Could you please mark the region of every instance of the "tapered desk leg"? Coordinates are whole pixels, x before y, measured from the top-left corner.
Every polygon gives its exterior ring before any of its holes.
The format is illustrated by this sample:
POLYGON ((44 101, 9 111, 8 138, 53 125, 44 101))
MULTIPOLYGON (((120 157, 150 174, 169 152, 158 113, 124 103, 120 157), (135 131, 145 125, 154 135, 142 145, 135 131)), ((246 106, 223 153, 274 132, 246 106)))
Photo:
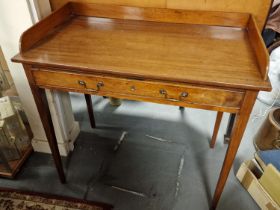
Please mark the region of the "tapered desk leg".
POLYGON ((220 174, 212 202, 212 206, 211 209, 216 209, 217 204, 220 198, 221 194, 223 190, 232 165, 239 146, 248 121, 257 96, 258 92, 252 91, 246 91, 245 96, 239 112, 236 116, 236 119, 234 124, 230 143, 229 144, 223 164, 220 174))
POLYGON ((33 94, 36 105, 43 125, 46 135, 51 151, 60 180, 63 183, 65 183, 65 177, 62 163, 58 148, 57 142, 53 125, 49 108, 47 100, 45 91, 44 89, 40 89, 39 87, 35 85, 32 74, 29 68, 29 66, 24 65, 25 72, 29 82, 31 90, 33 94))
POLYGON ((224 142, 225 144, 229 143, 231 136, 233 126, 235 119, 236 114, 232 113, 231 113, 229 117, 227 128, 226 132, 224 136, 224 142))
POLYGON ((213 135, 210 143, 210 147, 213 148, 214 148, 216 141, 217 136, 220 126, 223 115, 223 112, 217 112, 217 115, 214 128, 213 135))
POLYGON ((94 128, 96 127, 94 114, 93 109, 92 101, 91 99, 91 95, 89 94, 84 94, 87 106, 88 113, 90 121, 91 127, 94 128))

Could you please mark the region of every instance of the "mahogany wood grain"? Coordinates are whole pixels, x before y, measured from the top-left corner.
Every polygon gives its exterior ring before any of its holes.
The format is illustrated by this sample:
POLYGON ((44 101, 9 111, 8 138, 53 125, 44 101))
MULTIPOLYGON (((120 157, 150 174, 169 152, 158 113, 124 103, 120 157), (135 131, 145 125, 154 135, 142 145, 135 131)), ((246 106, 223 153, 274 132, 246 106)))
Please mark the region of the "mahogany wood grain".
POLYGON ((223 112, 217 112, 217 115, 214 127, 214 129, 212 137, 210 144, 210 148, 214 148, 216 142, 217 136, 219 130, 223 115, 223 112))
POLYGON ((165 8, 166 6, 166 0, 56 0, 50 0, 52 10, 55 10, 61 7, 67 3, 70 2, 76 2, 90 4, 88 3, 93 3, 111 5, 123 5, 127 6, 146 7, 165 8))
POLYGON ((223 107, 224 110, 231 111, 235 110, 235 112, 239 110, 240 104, 243 99, 244 92, 235 90, 214 88, 209 86, 205 87, 193 86, 184 84, 161 82, 127 79, 115 77, 101 76, 86 74, 70 73, 63 71, 40 69, 35 69, 33 72, 33 78, 38 86, 44 88, 54 88, 64 90, 72 91, 89 92, 92 94, 99 95, 113 96, 116 94, 127 96, 131 96, 143 97, 146 101, 150 99, 153 101, 160 100, 160 102, 165 101, 173 103, 173 102, 177 102, 185 106, 192 105, 193 108, 197 106, 201 107, 205 106, 205 110, 209 107, 215 108, 216 107, 223 107), (102 83, 102 85, 98 90, 98 84, 102 83), (159 93, 163 90, 167 94, 159 93), (188 94, 184 97, 181 97, 183 94, 188 94), (82 85, 78 83, 82 81, 82 85))
POLYGON ((39 114, 40 117, 44 128, 51 151, 54 161, 57 170, 59 175, 60 181, 65 184, 65 177, 62 163, 58 148, 54 129, 48 104, 45 91, 44 89, 40 89, 35 83, 33 76, 31 72, 30 66, 26 65, 24 65, 24 69, 34 98, 39 114))
POLYGON ((249 19, 250 15, 246 13, 221 12, 197 11, 174 9, 158 8, 154 8, 134 7, 113 5, 95 4, 86 4, 73 2, 71 4, 74 14, 84 16, 90 16, 108 18, 118 19, 135 20, 141 20, 159 22, 180 23, 195 24, 210 25, 229 26, 245 28, 249 19))
POLYGON ((258 94, 258 91, 247 91, 244 98, 243 103, 241 106, 240 112, 236 115, 236 117, 232 133, 231 140, 228 147, 222 168, 220 174, 214 195, 212 202, 212 209, 216 209, 217 204, 219 200, 225 185, 228 176, 241 141, 248 121, 253 107, 258 94))
MULTIPOLYGON (((257 21, 257 23, 259 31, 263 29, 272 4, 272 0, 233 0, 235 1, 229 0, 194 0, 196 1, 188 0, 166 0, 166 7, 169 8, 177 8, 189 10, 194 10, 215 11, 236 12, 252 14, 257 21)), ((59 1, 57 0, 51 0, 54 1, 59 1)))
POLYGON ((89 94, 84 94, 87 106, 87 108, 89 116, 90 123, 92 128, 95 128, 96 126, 94 114, 92 101, 91 99, 91 95, 89 94))
POLYGON ((262 31, 266 21, 266 17, 268 16, 269 11, 271 7, 272 0, 238 0, 234 1, 230 0, 198 0, 194 1, 188 0, 152 0, 154 1, 146 0, 113 0, 115 1, 109 0, 50 0, 51 4, 53 10, 57 9, 65 4, 70 1, 74 2, 87 3, 98 3, 116 5, 136 6, 141 7, 148 7, 165 8, 180 9, 201 11, 212 11, 235 12, 251 14, 256 18, 259 30, 262 31))
MULTIPOLYGON (((49 143, 61 181, 65 183, 65 178, 50 113, 43 88, 71 91, 120 98, 153 102, 180 106, 184 106, 226 112, 237 113, 231 141, 229 145, 213 199, 212 207, 215 208, 220 197, 246 126, 257 95, 260 90, 271 90, 271 84, 266 78, 267 55, 264 50, 262 41, 253 17, 248 14, 199 11, 198 12, 166 9, 151 9, 115 6, 85 5, 69 3, 25 32, 22 37, 21 52, 11 60, 23 64, 49 143), (99 17, 90 17, 85 15, 95 15, 99 17)), ((215 3, 211 0, 204 2, 205 6, 209 2, 215 3)), ((172 6, 169 1, 168 7, 173 7, 176 3, 172 6)), ((258 28, 260 23, 258 18, 258 28)))
MULTIPOLYGON (((101 92, 97 93, 94 93, 94 95, 98 95, 106 97, 110 97, 120 99, 131 100, 147 102, 151 102, 161 104, 173 105, 176 106, 193 108, 207 110, 214 111, 227 112, 232 113, 236 113, 240 110, 238 108, 226 107, 221 106, 205 105, 189 103, 178 101, 170 101, 163 98, 156 98, 134 95, 120 93, 110 92, 101 92)), ((53 87, 49 86, 44 88, 49 89, 50 89, 62 91, 67 92, 71 92, 75 91, 76 92, 89 94, 93 94, 91 91, 74 89, 76 90, 65 88, 67 87, 53 87)))
POLYGON ((247 30, 238 28, 200 25, 149 22, 145 21, 124 20, 78 16, 62 27, 60 31, 47 38, 35 47, 17 56, 12 60, 29 64, 43 65, 51 67, 70 68, 90 73, 96 73, 109 74, 113 76, 123 76, 144 79, 155 79, 165 81, 182 82, 205 85, 211 85, 234 88, 241 88, 261 90, 271 90, 270 82, 263 80, 254 50, 250 43, 247 30))
POLYGON ((260 71, 262 76, 264 80, 267 80, 268 79, 269 61, 269 54, 264 42, 263 42, 261 34, 257 28, 256 22, 254 18, 251 16, 248 23, 248 31, 249 39, 254 50, 256 55, 259 66, 260 71))
POLYGON ((68 4, 56 11, 51 14, 31 27, 21 35, 20 42, 20 52, 23 52, 22 53, 26 51, 49 34, 53 32, 57 26, 58 26, 64 22, 71 17, 71 13, 72 13, 71 9, 70 4, 68 4))

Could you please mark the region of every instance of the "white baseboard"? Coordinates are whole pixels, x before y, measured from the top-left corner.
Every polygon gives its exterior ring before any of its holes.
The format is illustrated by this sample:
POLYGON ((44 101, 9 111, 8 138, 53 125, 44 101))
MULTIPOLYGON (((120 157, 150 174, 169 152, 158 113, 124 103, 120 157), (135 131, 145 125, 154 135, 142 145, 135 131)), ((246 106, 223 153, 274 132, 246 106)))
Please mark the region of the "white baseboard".
MULTIPOLYGON (((69 140, 64 142, 65 143, 58 143, 58 148, 61 156, 68 156, 68 155, 74 148, 74 143, 80 132, 80 129, 79 124, 76 120, 72 129, 70 132, 69 136, 69 140)), ((35 139, 32 139, 32 144, 34 151, 38 152, 47 153, 51 153, 49 145, 47 141, 48 140, 43 140, 37 139, 33 138, 35 139)))

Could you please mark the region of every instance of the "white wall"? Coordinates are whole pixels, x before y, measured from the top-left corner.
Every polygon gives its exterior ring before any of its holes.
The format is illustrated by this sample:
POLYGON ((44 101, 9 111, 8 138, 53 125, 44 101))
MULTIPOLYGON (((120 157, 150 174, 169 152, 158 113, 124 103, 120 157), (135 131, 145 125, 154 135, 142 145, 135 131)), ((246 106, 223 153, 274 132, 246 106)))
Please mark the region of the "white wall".
POLYGON ((45 133, 43 129, 31 91, 21 64, 12 63, 10 59, 19 52, 19 44, 20 36, 26 29, 32 25, 32 22, 27 3, 25 0, 0 0, 0 43, 9 68, 19 95, 33 132, 34 138, 39 139, 46 139, 45 133))
MULTIPOLYGON (((46 137, 30 88, 22 66, 21 64, 12 63, 11 58, 19 52, 19 45, 20 35, 36 21, 37 21, 51 12, 49 2, 48 0, 0 0, 0 46, 2 47, 4 55, 6 59, 17 90, 24 109, 31 127, 34 137, 32 141, 33 148, 37 151, 50 153, 49 145, 48 145, 46 137)), ((60 153, 63 155, 67 155, 74 148, 73 143, 79 133, 79 124, 74 119, 71 107, 69 93, 60 93, 56 91, 47 91, 47 96, 54 125, 60 153)))

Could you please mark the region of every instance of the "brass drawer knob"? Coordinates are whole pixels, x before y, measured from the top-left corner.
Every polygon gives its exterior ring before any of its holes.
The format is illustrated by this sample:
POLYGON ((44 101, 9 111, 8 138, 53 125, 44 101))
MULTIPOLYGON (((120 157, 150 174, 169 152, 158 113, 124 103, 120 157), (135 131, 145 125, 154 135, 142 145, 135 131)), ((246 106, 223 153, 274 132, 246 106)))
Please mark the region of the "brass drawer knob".
POLYGON ((136 89, 136 87, 135 86, 131 86, 130 89, 131 91, 135 91, 136 89))
POLYGON ((78 80, 78 84, 82 86, 86 87, 86 82, 82 80, 78 80))
POLYGON ((161 90, 159 91, 161 95, 165 95, 166 96, 167 95, 167 91, 163 89, 159 89, 161 90))
POLYGON ((180 97, 184 98, 188 97, 188 93, 186 92, 182 92, 180 97))
POLYGON ((82 86, 88 91, 92 92, 96 92, 100 91, 100 88, 104 86, 104 83, 101 81, 97 83, 96 88, 96 89, 87 88, 87 83, 86 82, 82 80, 78 80, 78 84, 82 86))
POLYGON ((97 90, 101 90, 99 89, 104 86, 104 83, 101 81, 97 83, 97 90))
POLYGON ((162 96, 163 95, 165 99, 173 102, 179 102, 183 100, 183 98, 189 97, 187 96, 189 95, 188 92, 183 92, 179 95, 179 99, 177 99, 169 97, 167 91, 163 89, 160 89, 159 92, 162 96))

